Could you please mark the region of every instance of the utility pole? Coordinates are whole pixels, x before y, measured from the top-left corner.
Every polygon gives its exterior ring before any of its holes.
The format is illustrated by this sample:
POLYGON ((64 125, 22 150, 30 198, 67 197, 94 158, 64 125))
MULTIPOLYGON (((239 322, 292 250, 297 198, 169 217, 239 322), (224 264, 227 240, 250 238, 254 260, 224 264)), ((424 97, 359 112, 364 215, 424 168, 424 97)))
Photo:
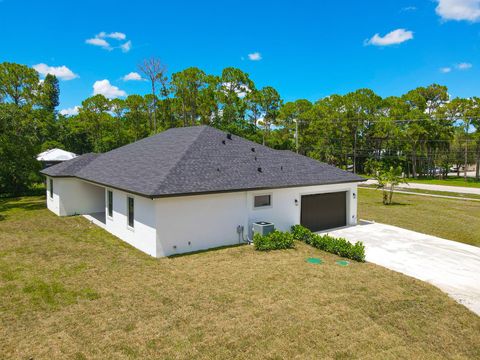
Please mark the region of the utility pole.
POLYGON ((295 128, 295 137, 296 151, 297 155, 299 152, 299 148, 298 131, 298 121, 297 119, 293 119, 293 121, 294 121, 296 125, 295 128))
POLYGON ((358 124, 357 127, 355 129, 354 140, 353 157, 353 173, 356 173, 356 159, 357 141, 357 130, 358 124))

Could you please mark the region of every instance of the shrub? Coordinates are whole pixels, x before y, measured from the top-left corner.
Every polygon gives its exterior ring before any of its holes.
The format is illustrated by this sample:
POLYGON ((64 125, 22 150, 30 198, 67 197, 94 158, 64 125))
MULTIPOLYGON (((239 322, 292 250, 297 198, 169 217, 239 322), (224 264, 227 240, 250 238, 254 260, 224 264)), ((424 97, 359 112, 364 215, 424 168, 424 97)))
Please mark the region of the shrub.
POLYGON ((290 232, 286 232, 275 231, 267 235, 263 236, 259 234, 255 234, 253 240, 254 245, 256 250, 263 251, 294 248, 294 237, 290 232))
POLYGON ((302 241, 318 249, 360 262, 365 262, 365 248, 362 242, 357 242, 353 244, 343 238, 336 238, 327 234, 323 235, 319 235, 311 232, 311 231, 300 225, 293 225, 291 230, 294 239, 302 241))
POLYGON ((291 228, 291 232, 293 236, 296 240, 299 240, 304 242, 310 245, 312 241, 315 235, 315 234, 306 228, 300 225, 293 225, 291 228))

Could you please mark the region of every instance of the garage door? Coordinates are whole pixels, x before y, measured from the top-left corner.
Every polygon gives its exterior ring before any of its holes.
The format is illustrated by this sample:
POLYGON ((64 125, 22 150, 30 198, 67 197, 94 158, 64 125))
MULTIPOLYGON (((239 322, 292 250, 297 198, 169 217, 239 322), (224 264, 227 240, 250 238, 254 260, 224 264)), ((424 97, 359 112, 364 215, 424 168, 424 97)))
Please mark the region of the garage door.
POLYGON ((312 231, 319 231, 344 226, 346 225, 346 192, 334 192, 336 193, 331 193, 307 195, 301 196, 301 224, 312 231))

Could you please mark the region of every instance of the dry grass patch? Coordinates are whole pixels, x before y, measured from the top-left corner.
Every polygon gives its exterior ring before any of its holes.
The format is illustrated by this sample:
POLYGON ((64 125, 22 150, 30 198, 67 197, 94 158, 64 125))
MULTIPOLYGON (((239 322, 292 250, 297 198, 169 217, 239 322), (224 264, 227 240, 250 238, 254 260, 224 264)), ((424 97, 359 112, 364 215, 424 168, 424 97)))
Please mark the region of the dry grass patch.
POLYGON ((354 263, 346 267, 335 265, 337 257, 297 242, 296 249, 261 253, 247 245, 172 258, 154 259, 134 249, 80 217, 58 218, 43 208, 43 198, 27 198, 17 201, 7 200, 0 203, 5 219, 0 221, 0 358, 106 358, 119 359, 142 358, 217 359, 224 358, 337 358, 480 358, 480 318, 432 286, 372 264, 354 263), (323 258, 323 265, 308 264, 305 259, 312 256, 323 258))

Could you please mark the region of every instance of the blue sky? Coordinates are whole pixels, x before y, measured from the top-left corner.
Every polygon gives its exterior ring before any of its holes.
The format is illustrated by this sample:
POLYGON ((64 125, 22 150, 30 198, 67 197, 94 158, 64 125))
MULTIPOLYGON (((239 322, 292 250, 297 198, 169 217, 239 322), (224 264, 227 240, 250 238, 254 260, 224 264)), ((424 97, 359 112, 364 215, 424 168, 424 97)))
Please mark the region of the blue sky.
POLYGON ((333 93, 344 93, 363 87, 371 88, 382 96, 399 95, 415 87, 436 83, 447 85, 452 96, 480 96, 480 0, 407 0, 279 1, 245 1, 241 2, 211 1, 40 1, 0 0, 0 61, 18 62, 48 72, 61 74, 61 109, 72 108, 94 93, 94 83, 98 81, 96 91, 111 97, 150 91, 147 82, 121 80, 126 74, 137 71, 137 64, 146 57, 157 56, 167 65, 170 74, 194 65, 209 73, 219 74, 224 67, 233 66, 248 72, 259 88, 268 85, 275 87, 286 101, 304 98, 315 100, 333 93))

